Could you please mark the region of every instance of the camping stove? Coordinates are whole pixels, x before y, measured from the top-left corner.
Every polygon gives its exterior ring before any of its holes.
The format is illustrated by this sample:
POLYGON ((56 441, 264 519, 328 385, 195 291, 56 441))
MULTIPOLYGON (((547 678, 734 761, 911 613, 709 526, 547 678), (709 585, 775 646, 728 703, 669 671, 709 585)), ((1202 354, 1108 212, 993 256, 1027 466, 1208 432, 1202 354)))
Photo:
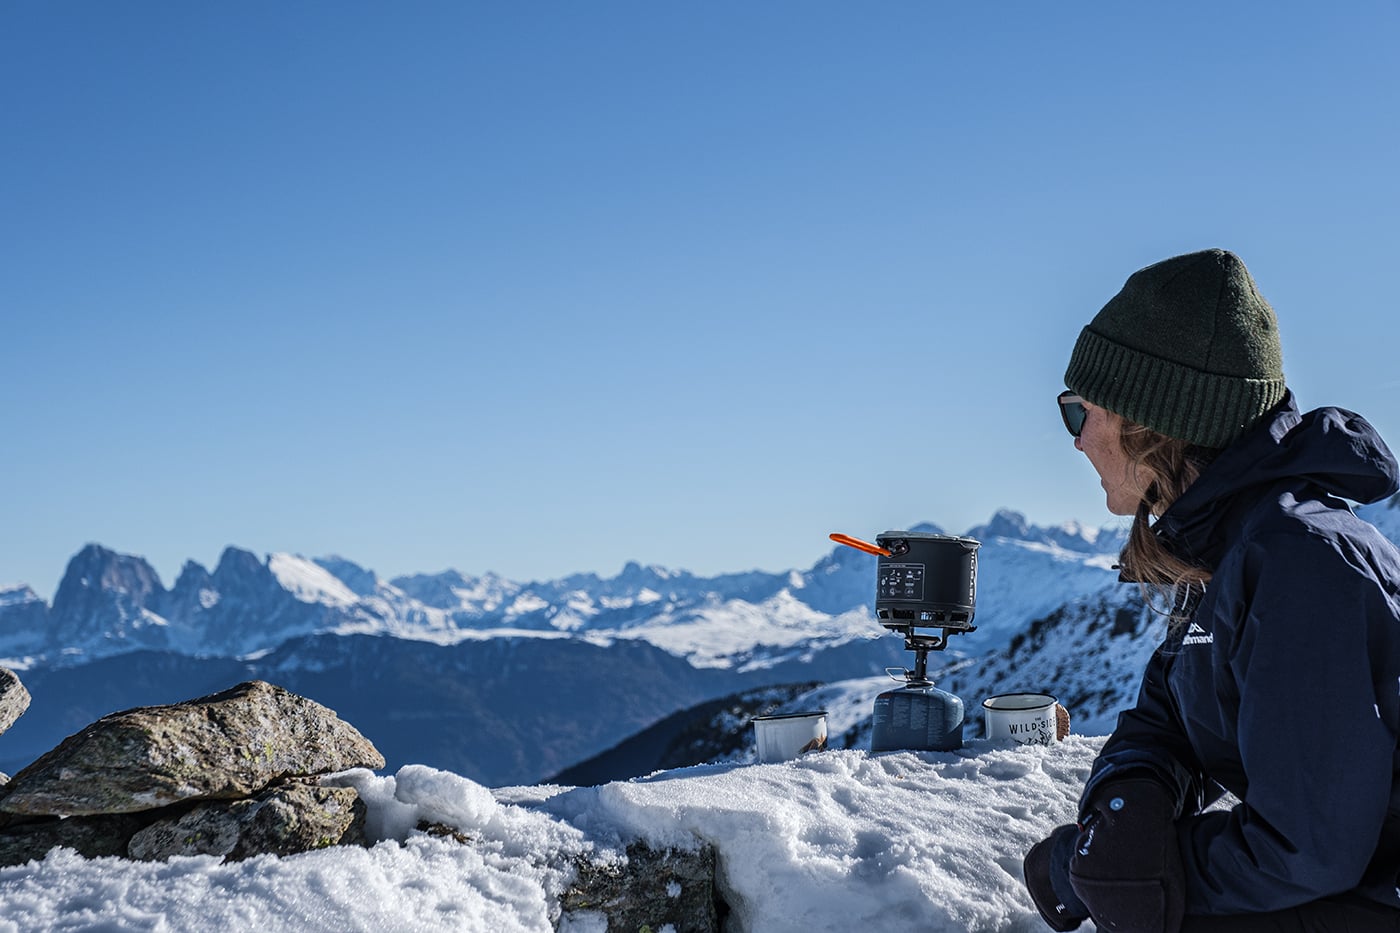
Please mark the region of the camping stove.
POLYGON ((935 687, 927 672, 928 652, 945 648, 951 635, 974 631, 977 540, 973 538, 891 530, 877 536, 875 546, 844 535, 832 535, 833 540, 877 555, 876 617, 883 627, 904 637, 906 649, 915 653, 913 669, 887 669, 905 686, 881 693, 875 700, 871 750, 952 750, 962 746, 964 703, 959 697, 935 687))

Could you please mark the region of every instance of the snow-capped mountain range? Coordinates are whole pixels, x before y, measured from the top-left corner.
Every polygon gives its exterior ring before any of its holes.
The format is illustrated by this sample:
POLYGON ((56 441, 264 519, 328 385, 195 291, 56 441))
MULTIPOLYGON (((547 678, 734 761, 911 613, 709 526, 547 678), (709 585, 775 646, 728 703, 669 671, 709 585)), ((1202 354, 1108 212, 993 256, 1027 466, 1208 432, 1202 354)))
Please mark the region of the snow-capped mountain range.
MULTIPOLYGON (((0 588, 0 663, 20 671, 35 700, 29 711, 0 741, 0 769, 16 769, 90 721, 117 709, 187 699, 251 678, 267 679, 333 707, 375 742, 391 763, 416 762, 445 768, 492 786, 537 781, 598 755, 644 729, 691 707, 774 685, 866 681, 843 695, 873 696, 893 684, 881 671, 911 663, 900 639, 873 619, 875 558, 845 546, 833 546, 809 569, 702 576, 632 563, 611 579, 589 574, 529 583, 449 571, 387 580, 344 558, 225 551, 213 572, 190 561, 168 590, 145 560, 93 545, 74 556, 50 605, 25 585, 0 588)), ((964 697, 972 724, 980 697, 1015 690, 1051 691, 1069 707, 1079 733, 1103 734, 1135 693, 1138 675, 1162 631, 1135 587, 1120 585, 1113 567, 1125 533, 1122 528, 1036 527, 1015 512, 1005 511, 963 534, 980 540, 974 632, 955 636, 929 663, 940 686, 964 697)), ((1385 502, 1360 511, 1394 540, 1400 540, 1400 510, 1385 502)), ((869 718, 856 717, 838 741, 850 748, 868 741, 869 718)), ((918 524, 908 530, 944 533, 936 525, 918 524)))
MULTIPOLYGON (((486 637, 576 637, 599 643, 637 638, 701 667, 747 670, 883 633, 872 615, 875 558, 849 548, 837 546, 807 571, 735 573, 710 578, 631 562, 612 579, 584 573, 553 581, 520 583, 491 574, 472 578, 453 570, 384 580, 348 559, 272 554, 263 559, 235 547, 226 548, 213 572, 188 561, 169 590, 145 559, 89 544, 72 558, 50 605, 25 584, 0 589, 0 654, 15 668, 69 666, 145 648, 197 657, 248 657, 272 650, 294 638, 320 634, 391 636, 445 645, 486 637)), ((1018 513, 1003 511, 965 534, 982 540, 976 631, 957 646, 970 651, 1005 638, 1008 626, 1061 604, 1069 596, 1100 588, 1121 542, 1121 531, 1068 525, 1044 530, 1030 525, 1018 513)), ((920 524, 914 530, 945 534, 937 525, 920 524)))

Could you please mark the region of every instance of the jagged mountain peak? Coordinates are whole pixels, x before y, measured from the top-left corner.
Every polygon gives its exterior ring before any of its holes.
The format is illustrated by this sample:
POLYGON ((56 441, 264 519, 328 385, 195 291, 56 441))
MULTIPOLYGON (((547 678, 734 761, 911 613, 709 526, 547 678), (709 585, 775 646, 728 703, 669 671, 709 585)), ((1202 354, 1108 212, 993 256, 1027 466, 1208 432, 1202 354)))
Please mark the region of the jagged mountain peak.
POLYGON ((96 542, 88 542, 71 557, 69 563, 70 569, 75 565, 88 565, 94 563, 101 563, 118 556, 116 552, 96 542))
POLYGON ((60 648, 97 645, 141 647, 159 643, 165 621, 155 609, 166 597, 167 593, 154 569, 144 558, 121 554, 97 544, 87 544, 71 559, 55 595, 46 630, 34 634, 35 640, 60 648))
POLYGON ((998 538, 1037 544, 1045 544, 1080 553, 1117 553, 1126 541, 1126 527, 1109 525, 1098 528, 1089 528, 1074 520, 1048 527, 1038 526, 1030 522, 1023 513, 1004 508, 996 511, 989 522, 969 529, 965 534, 984 542, 998 538))
POLYGON ((0 606, 9 606, 38 601, 42 603, 42 599, 28 584, 9 584, 0 586, 0 606))
POLYGON ((183 564, 171 592, 180 592, 207 586, 211 581, 211 574, 203 565, 193 560, 188 560, 183 564))
POLYGON ((636 561, 627 561, 616 579, 619 582, 664 581, 688 575, 683 571, 675 571, 656 565, 643 565, 636 561))
POLYGON ((467 604, 497 604, 521 590, 520 585, 507 580, 490 571, 477 578, 468 577, 453 568, 441 572, 413 574, 396 577, 389 581, 389 585, 425 606, 442 610, 456 610, 467 604))
POLYGON ((377 592, 381 582, 374 572, 352 561, 337 555, 315 558, 314 562, 348 587, 353 592, 361 596, 369 596, 377 592))
POLYGON ((1031 525, 1022 513, 1003 508, 996 511, 988 523, 970 528, 966 535, 980 540, 995 537, 1003 537, 1019 540, 1035 540, 1034 536, 1038 534, 1041 530, 1031 525))
POLYGON ((686 570, 675 570, 654 564, 644 565, 636 561, 627 561, 617 575, 610 577, 601 577, 596 574, 574 574, 559 580, 534 585, 559 592, 595 589, 612 597, 634 597, 644 592, 671 591, 679 587, 689 587, 697 582, 696 578, 686 570))
POLYGON ((99 588, 128 594, 137 599, 145 599, 149 594, 165 592, 157 573, 145 559, 138 556, 121 554, 97 544, 91 543, 82 548, 70 561, 56 593, 54 603, 56 607, 67 600, 78 598, 82 591, 99 588))
POLYGON ((389 581, 391 585, 402 588, 405 583, 411 586, 432 581, 443 585, 460 586, 469 585, 469 580, 459 571, 450 568, 439 572, 407 574, 393 578, 389 581))
POLYGON ((222 553, 214 571, 214 577, 220 579, 239 576, 255 576, 266 570, 264 562, 253 552, 232 546, 228 546, 222 553))
POLYGON ((0 652, 24 654, 35 641, 36 633, 41 633, 47 629, 49 609, 45 601, 29 586, 21 584, 0 586, 0 652))

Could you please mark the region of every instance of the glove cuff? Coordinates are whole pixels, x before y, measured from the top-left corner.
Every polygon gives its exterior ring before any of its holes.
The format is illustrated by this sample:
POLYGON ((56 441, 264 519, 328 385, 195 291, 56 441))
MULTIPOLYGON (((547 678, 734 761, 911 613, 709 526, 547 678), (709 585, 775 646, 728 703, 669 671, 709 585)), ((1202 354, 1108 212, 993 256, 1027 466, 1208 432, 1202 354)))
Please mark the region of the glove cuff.
POLYGON ((1059 827, 1049 838, 1032 847, 1024 861, 1024 872, 1027 888, 1040 915, 1051 928, 1062 933, 1076 929, 1090 914, 1075 892, 1068 873, 1069 859, 1073 852, 1077 828, 1071 825, 1059 827))

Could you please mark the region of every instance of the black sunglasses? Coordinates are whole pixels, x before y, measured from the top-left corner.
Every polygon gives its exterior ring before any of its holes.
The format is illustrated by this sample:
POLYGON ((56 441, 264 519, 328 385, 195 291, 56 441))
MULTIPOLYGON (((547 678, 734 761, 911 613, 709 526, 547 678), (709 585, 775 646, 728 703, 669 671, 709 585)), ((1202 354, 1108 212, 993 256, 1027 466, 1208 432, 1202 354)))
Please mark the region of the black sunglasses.
POLYGON ((1081 397, 1069 390, 1060 393, 1057 399, 1064 424, 1071 435, 1076 438, 1080 437, 1086 418, 1086 411, 1081 397))

